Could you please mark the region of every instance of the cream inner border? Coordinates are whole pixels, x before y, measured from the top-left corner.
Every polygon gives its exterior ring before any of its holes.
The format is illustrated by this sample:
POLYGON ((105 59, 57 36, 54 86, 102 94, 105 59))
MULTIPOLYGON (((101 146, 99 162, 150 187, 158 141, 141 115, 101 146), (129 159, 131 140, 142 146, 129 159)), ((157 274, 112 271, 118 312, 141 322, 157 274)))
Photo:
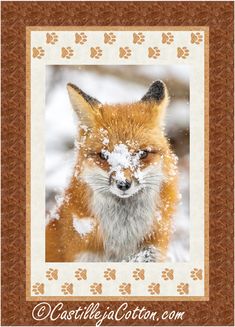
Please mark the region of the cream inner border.
MULTIPOLYGON (((27 180, 26 199, 27 203, 26 246, 27 267, 26 272, 26 298, 33 301, 46 300, 130 300, 134 301, 153 300, 161 301, 166 300, 189 301, 209 300, 209 226, 208 222, 209 206, 209 167, 208 163, 209 147, 209 119, 208 115, 209 105, 208 87, 209 79, 209 29, 205 27, 108 27, 27 27, 27 76, 26 140, 27 144, 26 163, 27 180), (186 263, 145 264, 127 263, 45 263, 44 259, 45 245, 45 221, 44 143, 45 65, 52 64, 98 64, 149 64, 178 64, 191 64, 190 89, 190 261, 186 263), (105 49, 102 57, 98 60, 88 56, 90 47, 101 46, 101 34, 110 31, 117 35, 116 52, 122 46, 128 46, 133 48, 133 57, 114 59, 112 55, 105 56, 105 49), (159 56, 156 60, 143 55, 151 45, 159 47, 164 57, 159 56), (62 47, 72 47, 80 52, 79 56, 73 55, 69 60, 61 55, 62 47), (108 268, 115 269, 120 277, 111 282, 104 279, 103 272, 108 268), (142 32, 145 36, 145 44, 141 45, 132 43, 132 36, 134 32, 142 32), (74 35, 83 31, 88 37, 87 43, 80 45, 74 43, 74 35), (90 277, 85 280, 77 280, 73 273, 79 268, 86 269, 90 277), (168 32, 172 33, 175 38, 172 45, 162 44, 161 35, 168 32), (46 44, 46 32, 54 32, 59 36, 59 40, 54 44, 46 44), (161 274, 165 268, 174 269, 174 280, 163 280, 161 274), (145 270, 145 279, 136 281, 132 276, 132 272, 137 268, 145 270), (59 270, 58 279, 49 281, 45 274, 50 268, 59 270), (123 296, 118 289, 123 282, 131 285, 131 293, 123 296), (89 287, 95 283, 102 283, 102 293, 92 294, 89 287), (148 290, 151 283, 160 284, 160 292, 151 296, 148 290), (194 268, 202 270, 202 278, 195 280, 189 275, 194 268), (202 40, 197 44, 190 43, 190 37, 191 33, 202 35, 202 40), (178 48, 183 49, 184 45, 189 51, 187 58, 177 57, 178 48), (181 283, 188 286, 188 292, 181 294, 177 290, 181 283), (33 49, 40 47, 44 50, 44 54, 39 58, 35 57, 36 53, 33 49), (61 290, 65 283, 72 284, 70 291, 66 294, 61 290), (138 58, 134 58, 134 50, 139 53, 138 58)), ((103 49, 110 46, 102 44, 103 49)))

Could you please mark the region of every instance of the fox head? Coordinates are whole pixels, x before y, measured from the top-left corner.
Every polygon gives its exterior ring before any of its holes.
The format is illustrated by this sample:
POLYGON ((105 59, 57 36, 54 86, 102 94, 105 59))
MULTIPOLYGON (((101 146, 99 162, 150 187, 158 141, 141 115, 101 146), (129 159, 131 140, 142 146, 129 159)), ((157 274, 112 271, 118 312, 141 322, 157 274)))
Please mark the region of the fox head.
POLYGON ((79 152, 77 165, 78 177, 88 184, 93 191, 101 193, 107 196, 109 195, 121 198, 128 198, 144 189, 159 190, 162 182, 169 174, 169 162, 171 162, 172 156, 167 139, 164 135, 163 124, 165 109, 168 103, 168 92, 165 84, 161 81, 155 81, 149 88, 146 94, 138 102, 127 104, 114 104, 116 105, 102 104, 96 99, 86 94, 76 86, 68 83, 67 87, 71 103, 78 116, 79 124, 79 129, 77 143, 79 146, 79 152))

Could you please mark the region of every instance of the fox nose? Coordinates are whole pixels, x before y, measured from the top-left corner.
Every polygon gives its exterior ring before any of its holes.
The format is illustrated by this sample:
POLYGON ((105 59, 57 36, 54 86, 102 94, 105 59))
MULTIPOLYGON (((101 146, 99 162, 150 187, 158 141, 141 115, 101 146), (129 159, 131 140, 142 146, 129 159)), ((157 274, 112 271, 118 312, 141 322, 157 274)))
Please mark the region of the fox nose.
POLYGON ((127 180, 123 181, 116 181, 117 188, 123 191, 124 191, 128 190, 131 186, 131 182, 130 182, 127 180))

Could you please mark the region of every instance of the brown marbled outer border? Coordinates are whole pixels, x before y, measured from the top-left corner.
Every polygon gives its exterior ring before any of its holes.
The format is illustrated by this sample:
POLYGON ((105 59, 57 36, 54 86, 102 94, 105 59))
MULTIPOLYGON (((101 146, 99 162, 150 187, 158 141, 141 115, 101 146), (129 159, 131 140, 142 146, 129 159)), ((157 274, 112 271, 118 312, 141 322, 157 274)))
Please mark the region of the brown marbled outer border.
MULTIPOLYGON (((2 159, 2 308, 2 325, 77 325, 76 321, 58 321, 52 322, 48 320, 37 322, 32 319, 31 312, 36 302, 26 301, 25 281, 26 265, 26 231, 25 227, 26 217, 26 71, 26 26, 188 26, 209 26, 210 79, 209 84, 209 168, 209 219, 210 241, 209 255, 210 259, 210 270, 209 301, 203 302, 166 302, 139 302, 138 306, 142 305, 151 310, 161 312, 167 310, 185 311, 184 319, 175 321, 163 320, 160 325, 233 325, 233 23, 233 2, 69 2, 15 2, 2 2, 2 159)), ((140 320, 128 321, 128 325, 157 325, 157 322, 140 320)), ((105 309, 108 305, 114 309, 119 306, 121 302, 100 302, 100 310, 105 309)), ((64 309, 73 309, 77 307, 77 303, 64 300, 64 309)), ((88 325, 94 325, 95 321, 78 322, 88 325)), ((127 321, 118 321, 115 325, 127 325, 127 321)), ((129 308, 134 308, 137 304, 129 301, 129 308)), ((113 324, 113 322, 106 320, 104 324, 113 324)), ((86 301, 81 301, 78 305, 85 305, 86 301)))

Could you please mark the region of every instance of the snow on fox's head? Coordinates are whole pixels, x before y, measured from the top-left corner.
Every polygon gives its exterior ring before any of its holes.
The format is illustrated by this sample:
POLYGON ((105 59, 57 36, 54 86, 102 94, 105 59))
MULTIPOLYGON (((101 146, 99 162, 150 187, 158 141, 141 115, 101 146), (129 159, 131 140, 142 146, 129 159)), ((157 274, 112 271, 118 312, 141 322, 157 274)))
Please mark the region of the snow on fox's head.
POLYGON ((164 112, 168 102, 168 93, 165 84, 161 81, 156 81, 150 87, 146 94, 137 102, 129 104, 116 104, 114 105, 102 104, 96 99, 86 94, 76 86, 71 84, 67 86, 72 105, 79 118, 79 133, 76 142, 79 148, 79 156, 76 169, 79 171, 79 177, 89 185, 94 192, 98 192, 106 194, 112 194, 121 198, 127 198, 146 188, 159 190, 167 168, 167 160, 171 159, 172 155, 167 141, 163 132, 163 124, 164 112))

